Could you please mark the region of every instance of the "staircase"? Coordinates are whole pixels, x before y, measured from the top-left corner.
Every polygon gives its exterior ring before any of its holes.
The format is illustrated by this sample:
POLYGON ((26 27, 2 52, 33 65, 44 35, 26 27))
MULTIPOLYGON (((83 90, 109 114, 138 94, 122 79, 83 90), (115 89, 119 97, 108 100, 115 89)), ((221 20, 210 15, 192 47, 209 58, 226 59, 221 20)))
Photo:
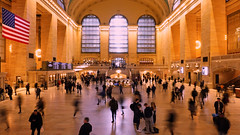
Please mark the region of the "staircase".
POLYGON ((230 86, 235 85, 236 88, 239 88, 240 86, 240 76, 237 77, 224 84, 225 87, 229 87, 230 86))

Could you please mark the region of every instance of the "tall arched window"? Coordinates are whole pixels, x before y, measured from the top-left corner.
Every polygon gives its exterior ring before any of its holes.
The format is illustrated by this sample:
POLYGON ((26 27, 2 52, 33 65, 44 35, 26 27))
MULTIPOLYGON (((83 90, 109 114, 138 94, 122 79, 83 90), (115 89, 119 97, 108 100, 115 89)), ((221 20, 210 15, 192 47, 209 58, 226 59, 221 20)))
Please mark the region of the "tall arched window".
POLYGON ((143 15, 145 16, 141 16, 138 21, 138 35, 137 48, 137 52, 140 53, 154 53, 156 52, 156 48, 155 31, 155 22, 154 18, 148 15, 143 15))
POLYGON ((109 52, 112 53, 128 53, 128 24, 127 20, 124 16, 120 15, 116 15, 112 17, 110 21, 110 25, 109 42, 109 52))
POLYGON ((66 10, 65 7, 64 0, 57 0, 57 2, 60 6, 61 7, 65 10, 66 10))
POLYGON ((100 51, 100 32, 99 28, 100 22, 98 18, 94 15, 87 15, 87 16, 83 18, 82 23, 82 52, 91 53, 99 53, 100 51))

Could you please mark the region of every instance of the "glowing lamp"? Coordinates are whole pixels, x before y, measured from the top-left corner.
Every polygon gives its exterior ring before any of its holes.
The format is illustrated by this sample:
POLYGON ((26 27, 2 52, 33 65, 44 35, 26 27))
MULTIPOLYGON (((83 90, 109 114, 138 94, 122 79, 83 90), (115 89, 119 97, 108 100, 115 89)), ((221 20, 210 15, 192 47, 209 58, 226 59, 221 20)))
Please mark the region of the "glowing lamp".
POLYGON ((200 49, 201 47, 201 42, 198 40, 196 40, 196 49, 200 49))
POLYGON ((37 58, 41 58, 41 49, 37 49, 35 52, 35 54, 37 58))

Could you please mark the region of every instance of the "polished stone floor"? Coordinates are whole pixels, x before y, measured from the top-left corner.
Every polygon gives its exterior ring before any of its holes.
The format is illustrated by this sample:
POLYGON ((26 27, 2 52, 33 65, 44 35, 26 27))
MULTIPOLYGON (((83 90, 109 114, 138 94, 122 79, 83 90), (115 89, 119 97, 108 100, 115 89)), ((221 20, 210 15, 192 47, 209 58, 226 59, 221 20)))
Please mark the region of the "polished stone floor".
MULTIPOLYGON (((48 135, 77 135, 81 125, 82 125, 84 117, 89 117, 93 128, 91 135, 142 135, 145 133, 136 133, 132 121, 133 114, 129 107, 132 101, 132 94, 130 88, 124 88, 124 94, 126 99, 124 103, 126 107, 124 116, 121 115, 121 109, 118 110, 117 119, 116 123, 112 124, 111 121, 111 113, 108 106, 102 103, 97 107, 97 98, 95 89, 95 85, 90 85, 89 88, 84 87, 81 96, 75 92, 67 95, 63 89, 58 90, 54 87, 48 89, 42 92, 42 96, 46 103, 45 116, 43 119, 44 125, 43 123, 44 130, 41 134, 48 135), (78 113, 76 118, 73 118, 74 107, 73 106, 73 102, 75 98, 79 98, 80 102, 80 113, 78 113)), ((186 86, 185 93, 185 99, 183 101, 178 101, 174 104, 170 104, 170 89, 166 93, 161 91, 161 87, 157 85, 156 95, 155 99, 151 97, 148 99, 145 92, 146 87, 145 85, 141 88, 139 85, 138 90, 142 93, 143 99, 142 105, 146 102, 150 103, 152 101, 156 102, 157 108, 157 120, 156 127, 160 130, 159 134, 164 135, 168 135, 170 134, 166 127, 166 117, 169 110, 174 108, 177 113, 177 121, 175 131, 175 135, 218 135, 217 131, 214 126, 212 120, 212 113, 214 113, 213 103, 216 99, 216 94, 215 90, 210 90, 209 96, 203 109, 198 108, 198 113, 194 120, 191 120, 189 111, 188 110, 188 98, 190 97, 190 93, 193 87, 186 86)), ((32 88, 31 91, 32 95, 25 95, 24 91, 20 92, 23 96, 23 101, 22 114, 18 114, 18 109, 16 106, 16 96, 13 96, 13 102, 8 100, 0 102, 0 107, 6 106, 9 111, 9 116, 10 130, 3 130, 7 127, 1 120, 0 127, 0 135, 26 135, 31 133, 28 119, 35 107, 36 103, 35 94, 32 88)), ((227 112, 226 116, 230 120, 231 124, 229 135, 240 135, 240 99, 233 98, 227 108, 227 112)), ((119 90, 118 88, 113 88, 113 96, 118 98, 119 90)), ((144 122, 142 119, 140 127, 144 129, 144 122)))

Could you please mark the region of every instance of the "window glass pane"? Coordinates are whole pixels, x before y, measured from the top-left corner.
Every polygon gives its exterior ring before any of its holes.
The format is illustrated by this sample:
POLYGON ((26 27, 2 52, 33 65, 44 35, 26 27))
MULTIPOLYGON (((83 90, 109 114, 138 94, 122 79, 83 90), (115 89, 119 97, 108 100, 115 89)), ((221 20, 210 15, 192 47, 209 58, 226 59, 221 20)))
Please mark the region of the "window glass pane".
POLYGON ((59 5, 61 7, 65 10, 64 0, 57 0, 57 2, 59 5))
POLYGON ((125 17, 121 15, 115 15, 115 16, 111 18, 110 23, 109 43, 109 52, 112 53, 127 53, 128 51, 128 25, 127 21, 125 17))
POLYGON ((100 32, 99 28, 100 22, 98 18, 94 15, 89 15, 85 17, 82 22, 82 52, 100 53, 100 32))
POLYGON ((156 43, 155 36, 155 21, 152 16, 147 15, 143 15, 138 21, 138 37, 137 52, 140 53, 155 53, 156 48, 155 41, 156 43))

